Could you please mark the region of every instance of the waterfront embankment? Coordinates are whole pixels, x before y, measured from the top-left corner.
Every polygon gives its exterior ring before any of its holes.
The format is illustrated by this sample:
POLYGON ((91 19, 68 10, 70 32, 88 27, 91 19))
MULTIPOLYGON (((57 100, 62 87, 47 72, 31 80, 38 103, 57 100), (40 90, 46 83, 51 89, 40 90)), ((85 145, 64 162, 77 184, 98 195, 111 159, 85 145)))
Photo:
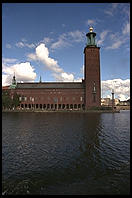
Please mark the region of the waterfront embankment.
POLYGON ((24 112, 31 113, 29 112, 39 113, 37 112, 46 113, 120 113, 120 110, 62 110, 64 111, 60 110, 30 110, 26 109, 22 110, 18 110, 14 109, 16 110, 4 110, 1 112, 12 112, 10 113, 15 112, 13 113, 18 112, 24 112))
POLYGON ((119 105, 121 106, 116 106, 116 109, 119 110, 130 110, 130 104, 129 106, 125 105, 119 105))

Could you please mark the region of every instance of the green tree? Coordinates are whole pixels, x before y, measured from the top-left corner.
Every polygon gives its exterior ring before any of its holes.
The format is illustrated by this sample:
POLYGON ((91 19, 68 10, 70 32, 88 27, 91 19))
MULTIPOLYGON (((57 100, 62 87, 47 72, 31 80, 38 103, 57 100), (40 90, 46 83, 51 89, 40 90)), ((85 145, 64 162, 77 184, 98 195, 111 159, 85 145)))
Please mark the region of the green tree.
POLYGON ((14 93, 12 103, 12 107, 16 108, 16 106, 17 108, 20 103, 19 99, 19 95, 16 93, 14 93))
POLYGON ((7 109, 11 108, 12 104, 12 101, 10 97, 9 92, 4 90, 3 92, 2 90, 2 108, 4 109, 8 108, 7 109))
POLYGON ((2 109, 9 109, 16 108, 20 103, 19 99, 19 95, 16 93, 14 93, 12 99, 9 93, 9 91, 5 90, 7 91, 3 90, 5 91, 2 91, 2 109))

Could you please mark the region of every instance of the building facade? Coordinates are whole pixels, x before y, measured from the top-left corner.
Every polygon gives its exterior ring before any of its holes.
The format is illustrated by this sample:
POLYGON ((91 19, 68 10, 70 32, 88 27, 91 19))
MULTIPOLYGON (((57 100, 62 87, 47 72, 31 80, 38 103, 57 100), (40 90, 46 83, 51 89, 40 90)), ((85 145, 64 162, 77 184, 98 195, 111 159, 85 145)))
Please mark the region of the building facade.
POLYGON ((85 48, 84 49, 84 80, 81 81, 83 82, 43 82, 39 81, 41 82, 25 83, 16 83, 15 75, 13 78, 12 83, 12 84, 8 89, 9 91, 12 96, 15 92, 19 94, 20 104, 19 108, 39 109, 48 110, 62 110, 66 109, 73 110, 79 110, 84 109, 82 110, 87 110, 92 107, 97 107, 101 106, 101 102, 100 73, 100 48, 96 46, 95 39, 96 35, 97 34, 93 32, 93 28, 91 26, 90 30, 91 31, 86 34, 87 39, 87 43, 85 48))
MULTIPOLYGON (((101 98, 101 106, 112 106, 112 99, 110 98, 101 98)), ((115 107, 116 105, 120 105, 120 100, 118 98, 114 98, 114 103, 115 107)))

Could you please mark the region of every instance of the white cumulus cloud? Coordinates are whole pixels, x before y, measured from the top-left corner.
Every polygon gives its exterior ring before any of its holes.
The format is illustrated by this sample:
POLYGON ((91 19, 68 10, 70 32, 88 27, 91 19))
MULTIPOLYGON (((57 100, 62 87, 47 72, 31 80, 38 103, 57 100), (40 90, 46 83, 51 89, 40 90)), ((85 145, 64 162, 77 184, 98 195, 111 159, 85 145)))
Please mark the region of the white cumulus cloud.
POLYGON ((4 74, 2 74, 2 86, 7 86, 11 84, 11 80, 12 80, 10 75, 4 74))
POLYGON ((61 72, 63 73, 53 73, 54 78, 58 81, 65 82, 73 82, 74 80, 74 75, 73 74, 69 74, 65 72, 61 72))
POLYGON ((123 80, 121 79, 112 79, 114 80, 109 80, 103 81, 101 82, 102 92, 103 97, 108 96, 106 95, 111 95, 111 92, 113 88, 114 90, 114 91, 116 98, 120 99, 121 101, 123 100, 127 100, 130 96, 130 79, 123 80))
POLYGON ((55 72, 61 72, 63 71, 58 64, 58 62, 52 58, 50 57, 49 56, 49 51, 47 47, 46 47, 44 43, 40 44, 36 49, 36 53, 37 59, 41 61, 51 70, 55 72))
POLYGON ((35 54, 28 54, 28 58, 35 60, 40 61, 51 71, 52 71, 52 74, 56 80, 61 81, 73 81, 74 79, 74 75, 72 74, 67 73, 59 66, 58 61, 50 57, 48 48, 46 47, 44 43, 42 43, 36 47, 35 54))
POLYGON ((11 81, 14 74, 15 72, 16 80, 19 81, 34 81, 36 77, 36 73, 34 72, 34 68, 35 67, 31 66, 30 62, 21 62, 23 63, 18 63, 10 66, 8 65, 3 65, 3 70, 1 71, 5 74, 2 75, 2 86, 11 84, 11 81))

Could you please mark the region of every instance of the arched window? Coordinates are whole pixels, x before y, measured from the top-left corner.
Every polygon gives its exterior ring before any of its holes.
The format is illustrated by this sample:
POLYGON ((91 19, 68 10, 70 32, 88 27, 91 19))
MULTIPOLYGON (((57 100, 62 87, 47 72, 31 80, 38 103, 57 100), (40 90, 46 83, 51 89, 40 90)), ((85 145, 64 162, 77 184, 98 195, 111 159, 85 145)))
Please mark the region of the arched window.
POLYGON ((45 105, 44 103, 43 108, 46 109, 46 104, 45 105))
POLYGON ((74 109, 77 109, 77 104, 74 104, 74 109))
POLYGON ((70 104, 70 109, 73 109, 73 104, 70 104))
POLYGON ((78 104, 78 109, 82 108, 81 107, 81 104, 78 104))
POLYGON ((23 104, 21 104, 21 108, 24 108, 23 104))
POLYGON ((58 108, 61 109, 61 104, 60 105, 59 103, 58 108))
POLYGON ((85 105, 83 103, 82 105, 82 109, 84 110, 85 109, 85 105))
POLYGON ((27 104, 25 104, 25 108, 27 108, 27 104))
POLYGON ((63 110, 65 108, 65 104, 63 104, 62 107, 63 110))
POLYGON ((38 104, 36 104, 36 110, 38 108, 38 104))
POLYGON ((28 107, 31 108, 31 104, 29 104, 28 107))
POLYGON ((69 104, 67 104, 66 107, 66 109, 69 109, 69 104))

